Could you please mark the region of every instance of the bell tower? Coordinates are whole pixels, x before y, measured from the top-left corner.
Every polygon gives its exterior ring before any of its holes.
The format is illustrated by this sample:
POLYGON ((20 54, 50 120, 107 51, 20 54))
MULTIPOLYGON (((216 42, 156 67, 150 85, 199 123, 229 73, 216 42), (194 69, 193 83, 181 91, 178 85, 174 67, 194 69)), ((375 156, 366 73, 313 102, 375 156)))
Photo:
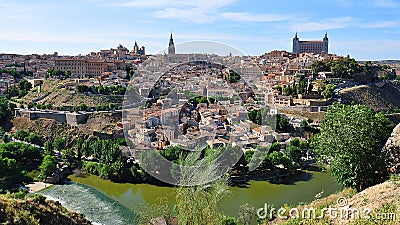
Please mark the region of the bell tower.
POLYGON ((327 55, 328 54, 328 50, 329 40, 327 34, 327 32, 326 32, 324 37, 323 40, 323 53, 324 51, 327 55))
POLYGON ((171 32, 169 41, 168 52, 169 55, 174 54, 175 54, 175 48, 173 39, 172 32, 171 32))
POLYGON ((296 31, 295 37, 293 39, 293 47, 292 52, 295 53, 300 53, 300 44, 299 39, 297 35, 297 33, 296 31))

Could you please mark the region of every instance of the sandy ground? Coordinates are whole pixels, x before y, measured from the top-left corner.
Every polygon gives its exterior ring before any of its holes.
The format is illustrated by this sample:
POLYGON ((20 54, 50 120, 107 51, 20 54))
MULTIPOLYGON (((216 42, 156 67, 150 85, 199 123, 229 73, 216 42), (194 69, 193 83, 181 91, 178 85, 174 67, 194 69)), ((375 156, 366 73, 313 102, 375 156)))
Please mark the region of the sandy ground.
POLYGON ((34 182, 25 186, 28 188, 30 194, 31 193, 35 193, 39 191, 49 187, 53 185, 53 184, 41 182, 34 182))

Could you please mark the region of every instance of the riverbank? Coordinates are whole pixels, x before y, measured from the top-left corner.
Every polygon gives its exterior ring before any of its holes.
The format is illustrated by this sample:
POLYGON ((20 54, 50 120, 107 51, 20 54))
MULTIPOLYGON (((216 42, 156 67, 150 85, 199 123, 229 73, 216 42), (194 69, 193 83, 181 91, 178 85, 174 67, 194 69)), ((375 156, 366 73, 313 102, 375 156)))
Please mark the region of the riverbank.
POLYGON ((52 186, 53 184, 41 182, 34 182, 26 185, 25 186, 28 190, 29 193, 35 193, 45 189, 52 186))
POLYGON ((294 173, 286 169, 277 169, 274 171, 256 171, 240 175, 231 175, 230 180, 232 183, 237 184, 243 183, 251 181, 266 181, 290 176, 290 175, 294 173))

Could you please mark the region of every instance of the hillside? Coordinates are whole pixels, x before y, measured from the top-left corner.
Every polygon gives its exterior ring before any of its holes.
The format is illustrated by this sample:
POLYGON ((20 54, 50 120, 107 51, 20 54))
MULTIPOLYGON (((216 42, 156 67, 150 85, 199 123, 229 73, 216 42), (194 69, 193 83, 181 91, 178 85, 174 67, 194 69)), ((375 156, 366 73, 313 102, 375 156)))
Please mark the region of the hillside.
MULTIPOLYGON (((325 198, 318 199, 307 205, 296 207, 300 214, 300 218, 288 219, 290 220, 277 218, 267 224, 288 224, 292 225, 309 224, 321 225, 330 224, 370 225, 378 224, 385 225, 393 225, 400 224, 400 180, 397 178, 368 188, 361 192, 357 193, 351 189, 346 189, 339 193, 331 195, 325 198), (303 210, 307 210, 309 209, 315 209, 315 216, 311 216, 307 217, 308 214, 301 219, 303 210), (369 213, 370 218, 365 218, 363 212, 365 210, 370 210, 369 213), (329 209, 329 207, 333 209, 331 216, 328 211, 321 211, 324 209, 329 209), (320 215, 325 212, 324 216, 320 215), (321 216, 323 218, 317 218, 321 216)), ((287 213, 290 210, 288 206, 286 206, 287 213)))
POLYGON ((24 200, 0 197, 0 224, 7 224, 12 225, 16 224, 21 225, 31 225, 52 224, 65 225, 92 224, 89 220, 85 219, 84 215, 73 212, 68 210, 61 206, 61 204, 57 202, 46 200, 40 196, 34 196, 33 198, 29 198, 24 200))
POLYGON ((362 104, 367 106, 377 111, 389 111, 393 112, 400 109, 400 81, 396 80, 388 83, 381 88, 374 84, 370 85, 363 85, 344 89, 340 91, 341 98, 343 103, 349 103, 354 102, 357 104, 362 104))
POLYGON ((101 112, 94 112, 89 118, 86 124, 81 124, 76 127, 74 127, 64 124, 62 124, 50 119, 39 119, 30 121, 28 118, 22 117, 17 117, 12 121, 14 130, 19 130, 21 129, 28 130, 48 139, 53 139, 57 137, 61 134, 64 136, 68 136, 74 139, 78 136, 81 135, 88 138, 93 135, 94 132, 97 132, 107 134, 112 134, 112 131, 115 127, 118 122, 122 121, 121 115, 117 113, 101 112))
POLYGON ((25 96, 21 100, 26 104, 32 101, 35 101, 40 104, 50 104, 54 107, 65 106, 78 106, 83 103, 89 107, 94 107, 103 105, 107 107, 109 103, 113 103, 117 105, 121 105, 123 100, 123 96, 119 95, 95 95, 79 94, 74 91, 70 91, 70 87, 75 85, 74 80, 70 79, 62 80, 52 79, 48 79, 44 81, 41 87, 41 93, 31 91, 25 96))

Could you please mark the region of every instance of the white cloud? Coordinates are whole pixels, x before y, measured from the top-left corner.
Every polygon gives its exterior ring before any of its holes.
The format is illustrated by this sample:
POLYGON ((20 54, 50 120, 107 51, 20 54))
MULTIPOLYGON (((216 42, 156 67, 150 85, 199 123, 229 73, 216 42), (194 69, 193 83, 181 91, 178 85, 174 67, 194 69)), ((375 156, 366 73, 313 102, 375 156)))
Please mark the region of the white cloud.
POLYGON ((214 9, 218 9, 222 7, 226 6, 236 1, 237 0, 217 0, 219 1, 211 0, 192 0, 188 1, 182 0, 149 0, 145 1, 141 0, 131 0, 133 1, 128 1, 120 3, 107 3, 103 5, 126 7, 132 7, 155 8, 162 8, 166 7, 181 8, 187 8, 185 7, 193 8, 214 9))
POLYGON ((291 18, 290 16, 279 14, 270 13, 262 14, 257 14, 246 12, 225 12, 221 14, 223 18, 228 19, 233 21, 244 22, 274 22, 287 20, 291 18))
POLYGON ((391 0, 373 0, 373 4, 380 7, 391 8, 400 6, 399 5, 399 3, 397 1, 391 0))
POLYGON ((364 28, 383 28, 396 26, 398 24, 394 21, 384 21, 382 22, 378 22, 368 23, 361 26, 364 28))
POLYGON ((216 16, 201 9, 197 8, 191 9, 171 8, 167 8, 167 9, 155 11, 153 15, 159 18, 166 19, 181 19, 188 22, 203 23, 207 23, 212 21, 216 19, 216 16))
POLYGON ((179 19, 190 22, 201 23, 206 23, 214 21, 218 16, 218 12, 223 8, 231 4, 237 0, 234 0, 188 0, 149 0, 145 1, 139 0, 133 0, 120 3, 108 3, 103 5, 118 7, 128 7, 149 8, 155 10, 151 14, 158 18, 167 19, 179 19))
POLYGON ((294 31, 298 31, 307 32, 314 31, 327 30, 343 28, 351 26, 355 23, 355 20, 351 17, 342 17, 338 18, 332 18, 320 21, 321 22, 303 22, 294 24, 291 26, 291 30, 294 31))

